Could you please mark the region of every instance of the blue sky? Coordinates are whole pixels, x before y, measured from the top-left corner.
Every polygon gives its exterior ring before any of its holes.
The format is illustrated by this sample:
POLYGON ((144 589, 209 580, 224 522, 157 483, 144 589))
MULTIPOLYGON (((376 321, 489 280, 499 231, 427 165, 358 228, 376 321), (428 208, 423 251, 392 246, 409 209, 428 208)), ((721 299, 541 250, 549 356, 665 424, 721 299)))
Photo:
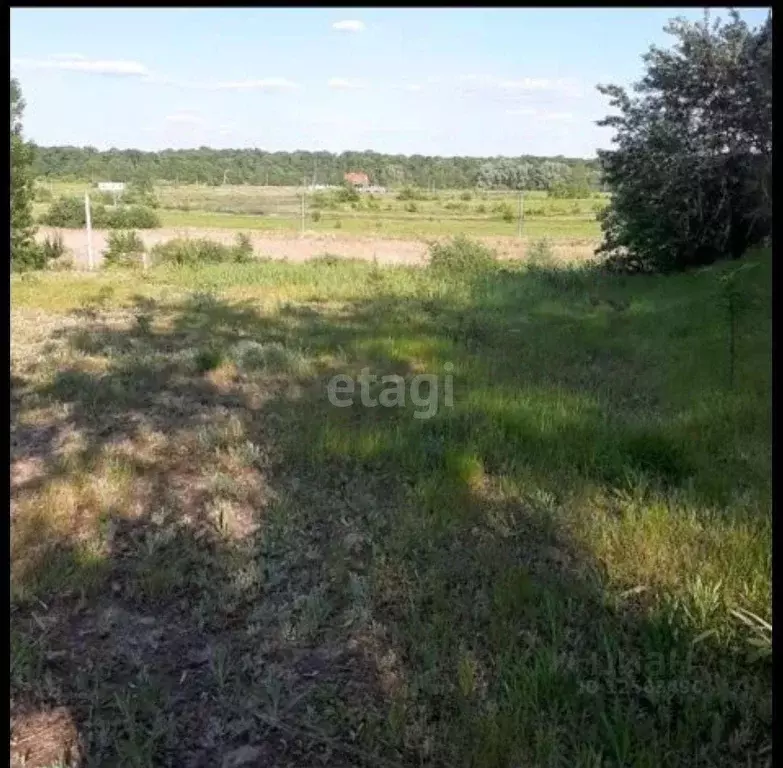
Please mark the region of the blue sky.
MULTIPOLYGON (((24 122, 26 136, 43 145, 65 144, 147 149, 198 147, 255 147, 267 150, 366 150, 404 154, 489 156, 530 154, 592 157, 596 148, 609 146, 610 132, 594 125, 607 111, 605 100, 595 89, 595 83, 629 84, 642 74, 641 56, 651 44, 669 45, 663 26, 674 15, 700 19, 702 11, 694 8, 426 9, 379 8, 203 9, 26 9, 11 11, 11 70, 19 78, 27 105, 24 122)), ((741 9, 741 14, 752 26, 764 21, 766 9, 741 9)))

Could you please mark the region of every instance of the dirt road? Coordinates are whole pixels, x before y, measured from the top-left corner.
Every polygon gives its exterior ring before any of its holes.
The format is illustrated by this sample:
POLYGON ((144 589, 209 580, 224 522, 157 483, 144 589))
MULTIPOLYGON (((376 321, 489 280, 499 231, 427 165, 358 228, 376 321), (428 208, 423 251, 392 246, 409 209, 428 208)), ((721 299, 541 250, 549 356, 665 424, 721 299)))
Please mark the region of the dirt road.
MULTIPOLYGON (((283 260, 304 261, 327 253, 347 258, 376 259, 379 263, 422 264, 426 260, 428 245, 424 239, 412 240, 308 233, 304 235, 275 233, 251 233, 250 237, 255 251, 259 255, 283 260)), ((236 231, 223 229, 163 228, 151 230, 138 230, 139 235, 147 247, 178 237, 207 238, 227 244, 235 241, 236 231)), ((86 230, 62 229, 42 227, 38 231, 38 240, 59 232, 76 265, 87 266, 86 230)), ((566 261, 583 260, 591 257, 596 243, 588 238, 570 241, 552 243, 555 259, 566 261)), ((512 259, 524 258, 530 243, 525 239, 519 240, 507 237, 478 238, 496 250, 501 257, 512 259)), ((108 231, 104 230, 93 230, 92 241, 96 263, 100 263, 107 244, 108 231)))

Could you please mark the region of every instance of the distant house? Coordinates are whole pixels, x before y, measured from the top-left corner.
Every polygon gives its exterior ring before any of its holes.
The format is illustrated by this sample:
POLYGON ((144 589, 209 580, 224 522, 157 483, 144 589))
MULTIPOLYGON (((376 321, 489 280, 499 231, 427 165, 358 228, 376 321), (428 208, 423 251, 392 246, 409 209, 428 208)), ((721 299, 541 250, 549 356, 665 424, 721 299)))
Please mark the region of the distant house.
POLYGON ((360 172, 350 172, 344 174, 344 180, 345 182, 354 186, 365 187, 369 186, 370 182, 368 175, 360 172))

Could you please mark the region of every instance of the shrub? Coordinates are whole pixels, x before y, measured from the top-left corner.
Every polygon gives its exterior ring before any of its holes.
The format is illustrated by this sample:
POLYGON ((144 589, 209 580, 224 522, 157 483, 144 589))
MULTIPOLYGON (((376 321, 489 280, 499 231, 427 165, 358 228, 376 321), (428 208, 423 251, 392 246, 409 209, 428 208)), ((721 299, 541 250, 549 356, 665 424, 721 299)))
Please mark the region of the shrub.
POLYGON ((409 186, 405 186, 397 195, 397 200, 404 201, 424 200, 425 196, 421 190, 409 186))
POLYGON ((204 238, 198 239, 177 238, 158 244, 152 248, 151 253, 152 259, 155 264, 170 264, 194 266, 201 264, 234 262, 239 263, 251 261, 254 253, 250 237, 244 233, 238 233, 236 245, 228 245, 204 238))
POLYGON ((109 233, 107 242, 108 246, 104 253, 104 262, 110 266, 126 266, 136 264, 141 260, 146 249, 143 242, 135 231, 130 231, 113 231, 109 233))
POLYGON ((406 212, 413 213, 417 213, 418 211, 418 207, 416 203, 411 201, 406 204, 404 208, 406 212))
POLYGON ((429 250, 429 267, 438 270, 455 274, 473 273, 491 268, 496 264, 494 251, 481 243, 470 239, 461 234, 443 243, 433 243, 429 250))
POLYGON ((194 363, 196 370, 200 373, 206 373, 219 367, 223 361, 223 353, 215 347, 210 346, 198 350, 194 356, 194 363))
POLYGON ((53 194, 49 188, 41 186, 37 186, 35 189, 34 198, 36 202, 51 202, 54 198, 53 194))
POLYGON ((466 191, 460 195, 460 200, 467 202, 472 200, 472 195, 470 192, 466 191))
MULTIPOLYGON (((136 205, 109 210, 102 203, 91 201, 91 223, 94 228, 121 229, 144 229, 161 227, 160 217, 151 209, 136 205)), ((60 197, 52 203, 48 210, 40 219, 41 223, 49 226, 80 229, 86 226, 85 204, 82 198, 76 197, 60 197)))
POLYGON ((529 264, 538 267, 550 267, 553 261, 554 255, 551 243, 548 239, 544 238, 532 244, 528 254, 528 260, 529 264))
POLYGON ((254 252, 252 242, 248 234, 239 232, 236 237, 236 243, 233 249, 233 261, 239 263, 246 263, 253 259, 254 252))
POLYGON ((64 258, 67 252, 62 237, 58 232, 51 236, 47 236, 42 243, 33 243, 25 251, 25 258, 12 260, 11 266, 14 271, 22 272, 47 268, 70 268, 71 264, 68 258, 64 258))
POLYGON ((347 185, 343 185, 335 194, 336 201, 341 203, 352 202, 358 202, 360 198, 359 194, 353 186, 347 185))
POLYGON ((51 226, 70 228, 83 228, 86 223, 84 203, 80 198, 74 197, 60 197, 51 204, 48 210, 40 219, 41 223, 51 226))
POLYGON ((485 214, 486 212, 486 208, 485 204, 482 203, 477 206, 476 211, 477 213, 481 214, 485 214))
POLYGON ((61 233, 55 233, 54 235, 46 237, 39 247, 41 251, 44 263, 47 264, 62 258, 67 252, 61 233))
POLYGON ((106 213, 106 228, 113 229, 127 229, 131 228, 144 229, 156 228, 161 226, 161 220, 157 213, 152 209, 139 205, 132 205, 119 207, 106 213))

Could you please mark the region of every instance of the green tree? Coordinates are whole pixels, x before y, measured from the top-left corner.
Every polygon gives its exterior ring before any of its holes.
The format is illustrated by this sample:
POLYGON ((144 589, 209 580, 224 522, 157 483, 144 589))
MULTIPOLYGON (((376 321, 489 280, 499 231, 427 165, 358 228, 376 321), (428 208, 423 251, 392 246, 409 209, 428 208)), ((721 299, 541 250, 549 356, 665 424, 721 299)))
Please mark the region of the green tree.
POLYGON ((25 105, 18 82, 13 76, 10 80, 10 153, 11 157, 10 200, 11 238, 11 267, 16 268, 30 268, 43 266, 43 251, 36 246, 32 206, 34 195, 34 181, 32 172, 33 154, 33 147, 24 140, 22 134, 22 116, 25 105))
POLYGON ((597 251, 620 263, 636 262, 639 266, 667 271, 711 262, 728 255, 738 259, 747 248, 760 242, 771 230, 771 17, 759 29, 750 29, 733 10, 728 24, 706 19, 695 24, 676 18, 664 29, 678 41, 670 51, 654 47, 643 57, 647 69, 632 98, 620 86, 597 86, 621 114, 607 117, 598 124, 616 128, 615 150, 599 152, 605 180, 615 194, 602 219, 604 241, 597 251))

